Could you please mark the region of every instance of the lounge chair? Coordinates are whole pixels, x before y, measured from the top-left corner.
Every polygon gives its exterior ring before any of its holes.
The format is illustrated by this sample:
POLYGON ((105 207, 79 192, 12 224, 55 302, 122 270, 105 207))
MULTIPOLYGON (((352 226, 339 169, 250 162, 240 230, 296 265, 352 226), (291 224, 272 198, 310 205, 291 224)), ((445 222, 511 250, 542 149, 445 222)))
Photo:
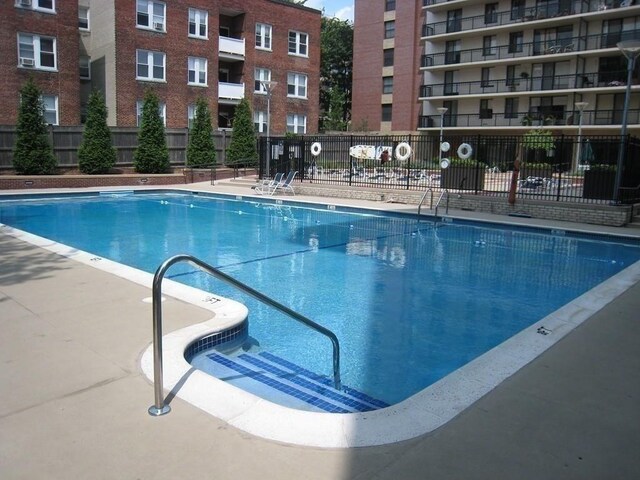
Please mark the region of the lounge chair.
POLYGON ((272 194, 276 186, 281 183, 285 173, 276 173, 273 179, 264 181, 256 186, 255 189, 256 193, 261 194, 272 194))
POLYGON ((270 194, 272 195, 280 191, 286 192, 289 191, 295 196, 295 192, 293 186, 291 185, 294 179, 298 172, 296 171, 290 171, 287 176, 286 179, 275 186, 270 194))

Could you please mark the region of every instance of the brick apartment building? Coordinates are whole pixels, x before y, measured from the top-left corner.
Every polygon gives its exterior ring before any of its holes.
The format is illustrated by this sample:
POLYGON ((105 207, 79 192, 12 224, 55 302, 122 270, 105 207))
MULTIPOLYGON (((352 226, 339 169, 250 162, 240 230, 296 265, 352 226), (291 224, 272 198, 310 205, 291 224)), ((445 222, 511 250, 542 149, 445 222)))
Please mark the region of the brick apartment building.
POLYGON ((58 125, 79 125, 91 89, 104 91, 109 113, 108 123, 113 126, 130 127, 138 124, 145 89, 152 88, 160 98, 162 115, 168 128, 185 128, 193 116, 195 101, 200 95, 208 99, 216 128, 231 128, 235 107, 243 97, 248 98, 253 108, 255 124, 260 132, 267 132, 267 88, 270 84, 271 133, 315 133, 318 129, 321 12, 279 0, 177 0, 165 1, 143 0, 11 0, 0 4, 2 26, 0 30, 1 96, 0 124, 16 124, 20 85, 31 75, 43 91, 47 120, 58 125))
MULTIPOLYGON (((376 2, 355 0, 353 90, 352 125, 367 125, 370 130, 438 132, 441 124, 449 131, 467 133, 483 130, 488 133, 520 133, 545 121, 559 133, 575 135, 581 127, 584 134, 620 135, 627 87, 628 61, 616 44, 626 40, 640 40, 640 2, 636 0, 507 0, 492 1, 464 0, 380 0, 376 2), (439 108, 447 108, 442 117, 439 108)), ((640 135, 640 58, 632 73, 627 121, 629 134, 640 135)))

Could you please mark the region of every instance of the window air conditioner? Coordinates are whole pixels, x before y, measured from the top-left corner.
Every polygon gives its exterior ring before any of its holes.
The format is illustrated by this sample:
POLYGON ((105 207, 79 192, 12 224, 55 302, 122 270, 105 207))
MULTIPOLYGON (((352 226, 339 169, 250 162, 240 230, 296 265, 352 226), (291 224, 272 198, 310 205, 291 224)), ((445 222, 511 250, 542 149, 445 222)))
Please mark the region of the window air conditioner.
POLYGON ((161 22, 154 22, 153 25, 154 29, 157 30, 161 31, 164 30, 164 24, 161 22))
POLYGON ((30 58, 20 57, 19 61, 21 66, 29 67, 33 67, 35 63, 34 60, 35 59, 30 58))

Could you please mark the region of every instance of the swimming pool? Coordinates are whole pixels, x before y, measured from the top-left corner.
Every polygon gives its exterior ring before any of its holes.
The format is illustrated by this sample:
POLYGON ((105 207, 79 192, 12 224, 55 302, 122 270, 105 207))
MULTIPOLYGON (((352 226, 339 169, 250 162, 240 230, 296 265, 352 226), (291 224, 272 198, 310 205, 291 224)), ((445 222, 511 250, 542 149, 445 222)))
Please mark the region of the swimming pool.
MULTIPOLYGON (((52 200, 32 198, 29 202, 1 202, 0 219, 2 223, 150 272, 169 256, 187 251, 337 332, 342 345, 343 382, 392 404, 404 401, 527 328, 639 259, 638 241, 599 236, 582 236, 563 231, 547 232, 535 229, 516 229, 458 221, 439 223, 413 216, 313 206, 281 205, 262 200, 248 202, 216 196, 167 193, 150 193, 121 196, 87 196, 52 200)), ((258 348, 295 361, 310 370, 329 376, 331 352, 327 340, 245 299, 250 310, 250 334, 258 348)), ((184 265, 169 272, 172 278, 203 289, 238 298, 235 292, 184 265)))

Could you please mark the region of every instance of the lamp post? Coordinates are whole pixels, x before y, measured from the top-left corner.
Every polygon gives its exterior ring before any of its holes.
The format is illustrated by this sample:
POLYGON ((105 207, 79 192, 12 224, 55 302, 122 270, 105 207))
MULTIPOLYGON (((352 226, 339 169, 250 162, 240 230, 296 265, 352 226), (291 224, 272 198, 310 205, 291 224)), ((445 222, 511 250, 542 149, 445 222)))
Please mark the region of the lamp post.
POLYGON ((579 118, 578 136, 578 140, 574 162, 571 171, 575 173, 580 162, 581 156, 581 138, 582 130, 583 112, 588 105, 588 102, 575 102, 575 107, 578 112, 579 118))
POLYGON ((625 139, 627 131, 627 120, 630 98, 632 75, 635 65, 635 61, 640 53, 640 40, 627 40, 617 43, 617 46, 628 60, 627 71, 628 71, 625 95, 620 142, 614 188, 614 199, 615 203, 619 203, 619 192, 622 176, 622 172, 624 161, 625 139))
POLYGON ((273 81, 269 81, 265 80, 260 82, 266 93, 267 97, 267 141, 266 164, 266 175, 270 177, 270 170, 271 148, 270 134, 271 116, 271 100, 273 89, 277 86, 277 82, 273 81))
POLYGON ((439 150, 439 159, 442 160, 442 154, 443 132, 444 120, 444 116, 448 110, 448 108, 446 107, 440 107, 436 109, 440 114, 440 129, 439 150))

